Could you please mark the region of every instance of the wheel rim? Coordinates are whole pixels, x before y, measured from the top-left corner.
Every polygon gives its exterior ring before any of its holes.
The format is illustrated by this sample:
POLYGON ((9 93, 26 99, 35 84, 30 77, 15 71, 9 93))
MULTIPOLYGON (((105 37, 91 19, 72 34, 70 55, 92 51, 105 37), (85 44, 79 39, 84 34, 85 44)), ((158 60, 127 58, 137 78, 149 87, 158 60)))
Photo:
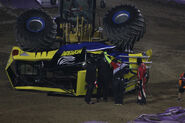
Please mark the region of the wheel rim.
POLYGON ((38 17, 33 17, 29 19, 28 20, 26 24, 27 29, 31 32, 38 32, 42 31, 45 27, 45 22, 42 18, 38 17))
POLYGON ((112 18, 113 22, 117 24, 121 24, 127 21, 130 17, 130 13, 128 11, 122 10, 123 11, 119 11, 114 14, 112 18))

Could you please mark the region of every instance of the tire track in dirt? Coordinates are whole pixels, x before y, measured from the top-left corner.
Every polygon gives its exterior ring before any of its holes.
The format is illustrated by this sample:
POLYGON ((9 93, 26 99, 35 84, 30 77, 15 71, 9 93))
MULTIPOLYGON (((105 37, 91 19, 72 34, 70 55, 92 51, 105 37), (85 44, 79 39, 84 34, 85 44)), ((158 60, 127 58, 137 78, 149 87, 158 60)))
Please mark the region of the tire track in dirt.
POLYGON ((10 20, 8 21, 4 21, 0 22, 0 25, 8 24, 12 24, 16 22, 16 20, 10 20))
POLYGON ((9 15, 9 16, 18 17, 18 14, 14 11, 16 10, 9 8, 7 8, 3 7, 5 8, 0 9, 5 12, 4 15, 5 13, 9 15))
POLYGON ((146 51, 148 47, 152 48, 153 52, 152 57, 152 62, 153 62, 151 66, 150 73, 151 83, 162 83, 166 81, 176 82, 178 81, 178 77, 181 72, 185 69, 185 65, 183 60, 181 59, 184 58, 185 58, 185 50, 173 49, 172 50, 171 46, 155 44, 155 43, 150 44, 150 42, 142 42, 138 43, 136 48, 137 50, 137 52, 144 52, 146 51), (145 46, 147 47, 142 47, 145 46), (145 44, 147 45, 144 45, 145 44))
POLYGON ((139 42, 135 48, 135 51, 138 52, 143 52, 147 51, 149 47, 151 48, 153 52, 152 57, 159 57, 168 55, 171 56, 185 56, 185 48, 184 50, 180 49, 172 49, 172 47, 170 46, 165 45, 153 44, 155 43, 150 44, 150 42, 139 42))

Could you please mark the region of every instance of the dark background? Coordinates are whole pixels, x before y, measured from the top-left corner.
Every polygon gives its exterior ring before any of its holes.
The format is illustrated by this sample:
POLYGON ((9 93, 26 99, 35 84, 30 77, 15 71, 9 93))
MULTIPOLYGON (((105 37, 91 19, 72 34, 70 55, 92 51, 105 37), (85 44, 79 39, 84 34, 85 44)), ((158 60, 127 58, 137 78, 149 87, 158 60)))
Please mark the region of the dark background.
MULTIPOLYGON (((182 102, 177 102, 177 86, 179 74, 185 71, 185 5, 180 5, 172 2, 168 3, 158 0, 157 1, 151 0, 106 0, 107 4, 107 8, 104 10, 97 7, 97 16, 103 16, 107 10, 117 5, 129 3, 134 5, 141 10, 142 13, 145 18, 147 29, 143 39, 136 43, 135 47, 135 51, 143 52, 151 48, 153 51, 152 59, 153 63, 150 72, 150 80, 148 85, 147 98, 147 105, 141 106, 136 104, 136 94, 127 94, 125 97, 123 106, 115 106, 111 98, 110 98, 108 102, 102 102, 92 105, 87 105, 84 101, 83 97, 50 96, 48 96, 44 93, 33 92, 17 91, 13 90, 5 74, 4 68, 5 68, 12 46, 16 45, 14 29, 16 18, 23 10, 15 9, 0 8, 0 122, 3 123, 72 123, 82 123, 82 122, 95 120, 100 121, 106 121, 110 123, 125 123, 136 118, 138 115, 149 113, 159 113, 164 112, 168 107, 179 106, 185 107, 185 96, 184 94, 182 102)), ((57 9, 45 9, 53 16, 57 15, 57 9)))

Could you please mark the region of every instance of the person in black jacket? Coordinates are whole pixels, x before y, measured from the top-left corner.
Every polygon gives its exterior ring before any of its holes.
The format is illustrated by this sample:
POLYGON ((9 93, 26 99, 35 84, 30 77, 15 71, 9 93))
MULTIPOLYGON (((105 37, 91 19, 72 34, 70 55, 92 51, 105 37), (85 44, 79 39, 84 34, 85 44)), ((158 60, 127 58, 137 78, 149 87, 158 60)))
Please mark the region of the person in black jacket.
POLYGON ((104 55, 105 54, 106 61, 112 66, 113 70, 113 78, 112 87, 114 98, 115 104, 122 105, 123 103, 123 99, 125 91, 126 85, 127 87, 126 82, 124 78, 124 74, 128 73, 129 67, 128 65, 117 60, 116 59, 112 60, 108 57, 107 53, 105 51, 104 55))
POLYGON ((99 102, 102 95, 103 95, 103 99, 105 102, 108 100, 109 88, 110 83, 111 85, 112 79, 112 74, 113 72, 111 68, 109 63, 107 62, 105 58, 104 53, 103 53, 98 61, 98 77, 97 81, 98 81, 97 98, 97 102, 99 102))
POLYGON ((86 75, 85 79, 87 83, 87 91, 85 96, 85 100, 87 104, 93 104, 95 103, 91 101, 92 94, 93 90, 97 84, 97 78, 96 74, 97 64, 95 60, 94 61, 93 57, 90 56, 90 60, 87 61, 86 75))
POLYGON ((116 68, 114 65, 113 68, 114 68, 113 73, 113 80, 112 85, 114 96, 114 98, 115 104, 122 105, 123 103, 123 99, 125 91, 126 86, 127 86, 124 76, 127 72, 128 74, 128 65, 123 63, 120 64, 119 62, 115 62, 116 65, 117 63, 116 68))
POLYGON ((112 81, 112 70, 109 63, 106 60, 104 56, 104 54, 102 54, 97 57, 95 59, 93 56, 89 56, 90 58, 87 63, 86 74, 86 79, 85 79, 87 83, 87 92, 85 97, 85 101, 89 104, 93 104, 94 102, 91 101, 92 93, 94 88, 97 87, 97 102, 99 102, 101 98, 102 94, 103 96, 103 100, 106 101, 108 100, 109 89, 109 85, 112 81))

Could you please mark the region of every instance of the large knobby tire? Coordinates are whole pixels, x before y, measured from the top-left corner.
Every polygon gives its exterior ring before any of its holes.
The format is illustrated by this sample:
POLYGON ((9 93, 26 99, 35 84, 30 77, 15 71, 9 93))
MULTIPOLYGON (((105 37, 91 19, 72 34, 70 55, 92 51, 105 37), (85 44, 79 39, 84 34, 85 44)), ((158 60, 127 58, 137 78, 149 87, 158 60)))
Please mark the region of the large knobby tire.
POLYGON ((44 12, 40 10, 33 9, 25 12, 18 17, 16 24, 16 34, 17 42, 21 47, 24 51, 29 51, 33 52, 46 51, 52 50, 57 48, 54 42, 56 38, 57 28, 56 24, 50 16, 44 12))
POLYGON ((134 45, 135 41, 139 41, 143 36, 146 30, 144 19, 141 13, 140 14, 140 10, 136 9, 134 6, 128 5, 121 5, 111 9, 105 16, 103 22, 104 20, 104 30, 108 38, 114 46, 115 44, 119 50, 129 52, 133 50, 134 45))

